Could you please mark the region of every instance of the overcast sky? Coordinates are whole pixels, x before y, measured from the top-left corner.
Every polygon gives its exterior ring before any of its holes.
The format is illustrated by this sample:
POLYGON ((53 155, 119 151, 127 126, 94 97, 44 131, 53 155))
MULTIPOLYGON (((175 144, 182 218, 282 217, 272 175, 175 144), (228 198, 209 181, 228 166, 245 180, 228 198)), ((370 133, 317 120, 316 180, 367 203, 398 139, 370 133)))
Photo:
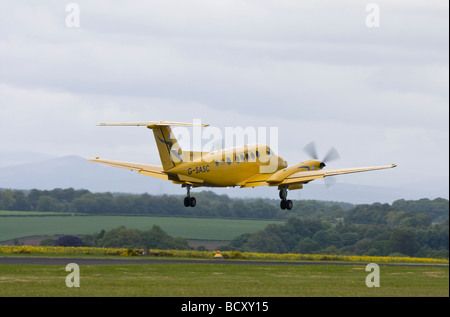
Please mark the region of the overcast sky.
POLYGON ((278 127, 278 152, 291 165, 309 158, 302 149, 308 142, 315 141, 320 156, 324 156, 331 146, 337 147, 341 160, 328 164, 328 168, 397 164, 397 169, 342 176, 338 181, 359 184, 436 187, 448 198, 449 170, 449 1, 376 1, 380 26, 374 25, 377 11, 366 6, 372 1, 323 1, 249 0, 73 1, 79 11, 79 27, 71 27, 76 20, 69 19, 78 12, 65 1, 4 1, 0 1, 0 152, 31 151, 59 156, 74 155, 154 163, 160 163, 152 133, 145 128, 125 127, 96 127, 101 122, 168 120, 190 122, 195 118, 216 127, 278 127))

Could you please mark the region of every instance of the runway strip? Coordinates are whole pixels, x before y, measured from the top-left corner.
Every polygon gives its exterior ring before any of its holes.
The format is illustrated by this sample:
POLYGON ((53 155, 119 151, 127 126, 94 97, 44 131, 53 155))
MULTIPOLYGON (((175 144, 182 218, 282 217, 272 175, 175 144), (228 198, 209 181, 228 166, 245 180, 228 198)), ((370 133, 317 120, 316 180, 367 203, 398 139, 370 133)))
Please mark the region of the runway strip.
MULTIPOLYGON (((49 257, 0 257, 0 264, 25 265, 66 265, 70 263, 75 263, 79 265, 110 265, 133 264, 222 264, 245 265, 349 265, 356 266, 358 265, 365 266, 369 263, 345 262, 330 262, 322 261, 310 262, 280 261, 261 261, 239 260, 200 260, 178 259, 130 258, 121 259, 115 258, 108 259, 106 258, 71 258, 49 257)), ((396 266, 419 267, 448 267, 448 264, 423 264, 401 263, 376 263, 381 266, 396 266)))

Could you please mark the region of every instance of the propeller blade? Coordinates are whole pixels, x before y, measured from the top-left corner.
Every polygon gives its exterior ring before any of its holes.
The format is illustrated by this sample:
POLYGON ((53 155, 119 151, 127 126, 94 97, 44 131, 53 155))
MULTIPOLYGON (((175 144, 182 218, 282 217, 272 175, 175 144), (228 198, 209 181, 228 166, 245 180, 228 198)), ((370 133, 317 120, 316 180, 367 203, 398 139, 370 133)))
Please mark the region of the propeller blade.
POLYGON ((303 150, 311 157, 314 159, 318 159, 318 157, 315 144, 313 141, 305 146, 303 150))
POLYGON ((339 159, 340 157, 337 151, 334 147, 332 147, 322 161, 325 163, 335 160, 339 159))
MULTIPOLYGON (((325 167, 328 162, 339 159, 340 158, 339 154, 335 148, 331 147, 330 149, 323 159, 320 166, 321 168, 325 167)), ((303 150, 312 158, 318 160, 318 156, 316 148, 315 142, 311 142, 305 146, 303 150)), ((327 188, 328 188, 335 184, 337 181, 335 177, 326 177, 325 179, 324 177, 324 182, 327 188)))

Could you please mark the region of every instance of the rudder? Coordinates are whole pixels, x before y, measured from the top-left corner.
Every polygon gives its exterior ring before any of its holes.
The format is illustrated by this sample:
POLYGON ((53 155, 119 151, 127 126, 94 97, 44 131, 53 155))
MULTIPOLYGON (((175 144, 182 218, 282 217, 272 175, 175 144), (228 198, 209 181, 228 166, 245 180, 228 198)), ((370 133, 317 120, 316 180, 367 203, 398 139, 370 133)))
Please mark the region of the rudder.
POLYGON ((170 127, 171 126, 159 126, 155 127, 150 127, 153 131, 158 150, 163 168, 165 171, 176 166, 182 162, 182 150, 170 127))

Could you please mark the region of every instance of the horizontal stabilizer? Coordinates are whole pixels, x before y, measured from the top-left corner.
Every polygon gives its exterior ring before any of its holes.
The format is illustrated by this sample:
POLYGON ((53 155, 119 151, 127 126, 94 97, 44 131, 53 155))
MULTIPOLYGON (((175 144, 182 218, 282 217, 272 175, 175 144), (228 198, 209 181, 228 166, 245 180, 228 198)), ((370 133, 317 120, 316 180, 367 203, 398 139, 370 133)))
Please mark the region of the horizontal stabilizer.
POLYGON ((126 169, 136 171, 141 174, 167 180, 169 179, 167 174, 166 174, 161 166, 152 165, 128 162, 107 160, 105 159, 96 158, 94 159, 89 159, 88 161, 107 165, 126 169))
POLYGON ((150 129, 155 127, 160 127, 179 126, 183 126, 200 127, 198 126, 204 127, 209 126, 208 124, 192 123, 175 122, 169 121, 154 121, 152 122, 135 122, 113 123, 101 123, 97 126, 145 126, 150 129))

